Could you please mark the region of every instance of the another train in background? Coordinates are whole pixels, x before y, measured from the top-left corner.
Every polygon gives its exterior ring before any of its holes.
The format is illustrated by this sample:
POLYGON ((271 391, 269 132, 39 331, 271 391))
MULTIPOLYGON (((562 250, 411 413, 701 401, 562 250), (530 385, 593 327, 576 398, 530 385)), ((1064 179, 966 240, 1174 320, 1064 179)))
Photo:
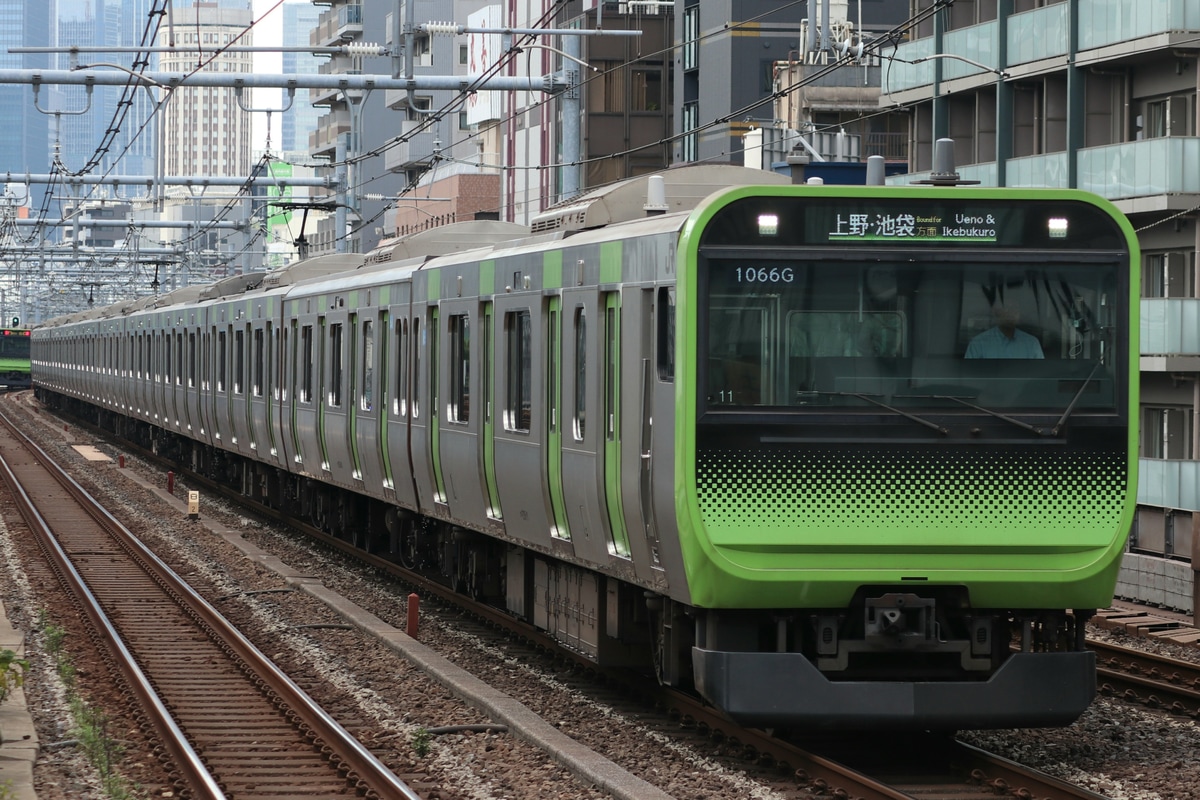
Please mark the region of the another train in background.
POLYGON ((691 687, 735 719, 759 726, 969 728, 1069 724, 1093 698, 1095 663, 1083 643, 1083 621, 1110 601, 1136 498, 1138 253, 1131 225, 1110 203, 1081 191, 791 185, 770 174, 733 167, 690 167, 599 190, 538 219, 531 230, 500 222, 461 223, 413 235, 366 255, 336 255, 51 321, 34 332, 33 376, 39 398, 126 436, 275 508, 288 510, 365 550, 399 560, 526 620, 597 663, 642 666, 664 683, 691 687))
POLYGON ((31 388, 30 356, 31 344, 31 332, 29 328, 15 327, 0 328, 0 389, 8 391, 31 388))

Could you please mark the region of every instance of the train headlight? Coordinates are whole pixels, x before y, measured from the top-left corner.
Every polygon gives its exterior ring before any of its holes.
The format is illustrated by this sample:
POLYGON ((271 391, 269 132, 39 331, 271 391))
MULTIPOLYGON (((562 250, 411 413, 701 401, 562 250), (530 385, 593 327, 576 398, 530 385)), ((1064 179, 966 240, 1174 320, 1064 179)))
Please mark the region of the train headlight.
POLYGON ((770 214, 764 213, 757 216, 759 236, 774 236, 778 234, 778 227, 779 219, 777 214, 770 214))
POLYGON ((1068 219, 1059 217, 1052 217, 1048 219, 1048 234, 1050 238, 1066 238, 1068 231, 1068 219))

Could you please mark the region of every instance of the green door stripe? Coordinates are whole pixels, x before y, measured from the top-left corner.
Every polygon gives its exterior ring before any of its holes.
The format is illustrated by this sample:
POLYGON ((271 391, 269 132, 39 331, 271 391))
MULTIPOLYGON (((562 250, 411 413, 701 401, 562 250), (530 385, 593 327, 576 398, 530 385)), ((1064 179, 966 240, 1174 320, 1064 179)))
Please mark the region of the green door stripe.
POLYGON ((604 403, 606 415, 604 437, 604 453, 605 497, 611 534, 610 550, 616 555, 627 558, 630 553, 629 543, 623 513, 620 460, 620 313, 619 296, 615 291, 605 295, 604 358, 604 403))
POLYGON ((553 519, 553 535, 569 541, 570 535, 565 508, 562 468, 562 428, 561 399, 562 366, 562 343, 561 296, 549 298, 548 309, 549 328, 547 337, 548 365, 547 383, 546 448, 546 467, 553 519))

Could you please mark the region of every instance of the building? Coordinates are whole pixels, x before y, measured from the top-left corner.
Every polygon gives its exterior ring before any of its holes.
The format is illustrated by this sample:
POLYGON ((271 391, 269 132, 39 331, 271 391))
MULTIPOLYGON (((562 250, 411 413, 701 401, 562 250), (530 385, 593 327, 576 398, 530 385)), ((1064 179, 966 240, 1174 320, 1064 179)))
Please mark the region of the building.
MULTIPOLYGON (((320 112, 313 106, 307 89, 297 89, 290 98, 286 91, 282 90, 282 107, 287 109, 280 114, 281 119, 279 148, 284 154, 308 151, 310 133, 316 130, 320 112)), ((281 42, 284 48, 309 46, 311 32, 318 24, 320 9, 310 3, 300 2, 285 2, 282 7, 282 19, 281 42)), ((285 50, 282 54, 282 74, 317 74, 324 60, 315 55, 285 50)))
MULTIPOLYGON (((248 176, 251 170, 249 99, 244 100, 234 87, 185 86, 172 91, 161 113, 162 147, 159 158, 163 175, 248 176)), ((244 0, 238 8, 197 0, 185 6, 188 24, 179 26, 175 33, 178 53, 160 53, 160 69, 165 72, 201 72, 252 73, 252 54, 244 52, 215 52, 236 40, 239 45, 252 46, 252 33, 245 32, 253 18, 248 3, 244 0)))
MULTIPOLYGON (((5 136, 0 137, 0 173, 48 173, 51 165, 49 122, 50 117, 37 110, 30 86, 21 84, 0 85, 0 116, 5 122, 5 136)), ((15 54, 7 52, 10 47, 48 47, 51 43, 52 31, 51 4, 34 0, 0 0, 0 20, 6 20, 0 27, 0 67, 7 69, 48 69, 52 62, 48 54, 15 54)), ((39 207, 46 187, 32 187, 32 207, 39 207)))
MULTIPOLYGON (((905 0, 815 0, 802 4, 783 4, 773 9, 751 0, 722 0, 718 2, 683 1, 675 13, 675 38, 680 48, 674 59, 676 134, 673 162, 741 162, 742 137, 753 129, 777 128, 774 100, 779 63, 795 63, 799 72, 822 66, 821 42, 832 47, 844 30, 886 31, 906 18, 905 0), (828 35, 821 39, 828 19, 828 35)), ((823 128, 861 116, 861 109, 849 106, 844 97, 833 106, 811 98, 807 107, 794 105, 797 123, 805 118, 823 128)), ((832 85, 851 76, 849 71, 828 77, 832 85)))
MULTIPOLYGON (((173 176, 248 176, 252 175, 250 97, 243 98, 235 87, 184 86, 172 90, 160 114, 159 174, 173 176)), ((195 187, 171 187, 162 199, 162 218, 194 222, 196 229, 175 229, 168 238, 187 241, 190 252, 240 253, 235 263, 213 262, 189 270, 188 283, 208 282, 228 274, 255 269, 263 259, 246 251, 246 233, 231 237, 230 233, 203 229, 204 222, 231 215, 231 208, 237 208, 234 217, 248 217, 252 202, 235 187, 195 187)), ((201 72, 252 73, 252 53, 218 50, 237 41, 237 45, 253 46, 252 34, 246 31, 253 18, 247 0, 226 5, 198 0, 175 12, 185 14, 188 22, 174 31, 178 52, 160 54, 160 69, 166 72, 201 72)))
POLYGON ((1197 96, 1200 83, 1200 3, 1195 0, 972 0, 930 15, 934 0, 911 0, 911 14, 923 18, 908 41, 898 45, 880 103, 909 109, 912 180, 927 177, 934 140, 954 138, 959 175, 989 186, 1047 186, 1085 189, 1106 197, 1129 215, 1142 246, 1141 418, 1139 508, 1118 592, 1194 613, 1200 590, 1193 571, 1200 568, 1200 424, 1200 291, 1196 273, 1200 238, 1200 139, 1197 135, 1197 96))

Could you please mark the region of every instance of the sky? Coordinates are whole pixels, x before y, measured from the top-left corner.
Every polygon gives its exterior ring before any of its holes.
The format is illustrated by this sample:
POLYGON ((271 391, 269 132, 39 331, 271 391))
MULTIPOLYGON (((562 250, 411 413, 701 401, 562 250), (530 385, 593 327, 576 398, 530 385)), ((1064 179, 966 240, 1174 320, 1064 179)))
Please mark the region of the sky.
MULTIPOLYGON (((252 0, 253 16, 255 20, 263 19, 254 26, 254 46, 281 46, 282 13, 281 4, 277 4, 277 0, 252 0)), ((282 70, 280 53, 254 53, 254 70, 256 74, 279 74, 282 70)), ((254 108, 282 107, 282 91, 278 89, 259 89, 254 91, 254 108)), ((267 137, 267 113, 253 113, 252 148, 257 151, 264 147, 267 137)), ((271 139, 274 151, 279 149, 281 120, 279 114, 270 114, 271 139)))

